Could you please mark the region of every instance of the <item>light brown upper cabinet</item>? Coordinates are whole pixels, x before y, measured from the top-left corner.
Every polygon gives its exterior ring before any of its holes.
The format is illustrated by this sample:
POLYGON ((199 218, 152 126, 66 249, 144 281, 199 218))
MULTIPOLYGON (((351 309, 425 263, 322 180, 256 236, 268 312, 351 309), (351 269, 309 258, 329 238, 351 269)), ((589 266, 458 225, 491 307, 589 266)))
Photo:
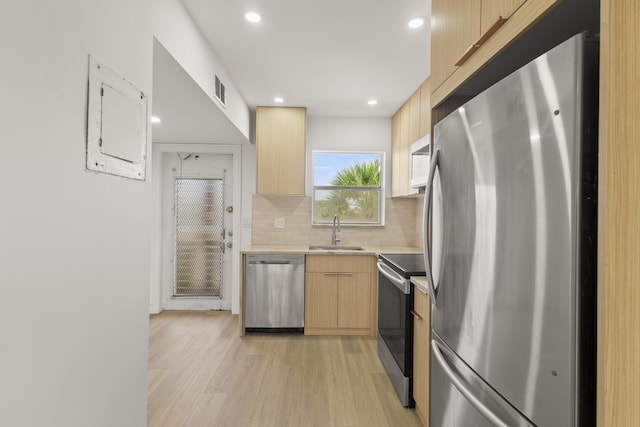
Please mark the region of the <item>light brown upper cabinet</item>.
POLYGON ((419 139, 426 135, 430 133, 431 129, 431 116, 430 93, 430 78, 427 78, 420 87, 420 120, 419 139))
POLYGON ((431 64, 431 104, 436 107, 450 95, 476 72, 523 32, 562 0, 432 0, 431 64))
POLYGON ((431 43, 431 87, 434 91, 455 71, 457 62, 480 35, 481 0, 432 0, 432 20, 431 43))
POLYGON ((409 106, 408 129, 409 127, 408 135, 408 139, 409 143, 416 142, 419 138, 420 131, 421 93, 420 88, 413 93, 409 100, 409 106))
POLYGON ((501 19, 509 19, 517 9, 524 4, 528 0, 482 0, 481 11, 481 33, 483 34, 488 32, 501 19))
POLYGON ((306 133, 306 107, 256 107, 256 146, 257 168, 257 194, 305 195, 306 133))
POLYGON ((417 190, 410 187, 410 146, 413 141, 410 140, 410 135, 417 135, 418 131, 410 129, 412 125, 419 130, 419 121, 413 120, 411 118, 412 111, 415 112, 417 106, 418 119, 420 110, 419 99, 419 89, 418 91, 418 97, 412 96, 398 111, 392 119, 392 197, 403 197, 412 195, 417 193, 417 190), (411 100, 417 100, 417 103, 412 109, 411 100))
POLYGON ((439 60, 432 64, 432 84, 435 89, 442 83, 480 47, 526 0, 433 0, 432 13, 435 19, 432 29, 432 45, 433 53, 439 60))
POLYGON ((392 128, 391 167, 391 196, 395 197, 399 195, 401 191, 400 186, 400 151, 401 139, 402 139, 400 122, 401 110, 399 110, 392 118, 392 128))
POLYGON ((430 132, 431 118, 429 84, 428 78, 411 96, 392 118, 392 197, 404 197, 418 194, 418 190, 410 186, 410 178, 411 144, 430 132))

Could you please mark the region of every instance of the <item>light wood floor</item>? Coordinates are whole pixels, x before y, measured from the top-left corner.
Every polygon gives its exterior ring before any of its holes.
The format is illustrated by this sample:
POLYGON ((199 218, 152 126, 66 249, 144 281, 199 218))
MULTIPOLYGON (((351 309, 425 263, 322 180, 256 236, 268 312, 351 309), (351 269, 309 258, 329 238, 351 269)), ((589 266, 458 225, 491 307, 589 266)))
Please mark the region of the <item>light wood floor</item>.
POLYGON ((421 426, 414 410, 403 408, 377 356, 375 339, 351 337, 305 337, 301 335, 256 335, 238 337, 238 317, 225 312, 163 312, 150 318, 149 382, 148 393, 148 426, 231 426, 235 427, 250 426, 368 426, 421 426))

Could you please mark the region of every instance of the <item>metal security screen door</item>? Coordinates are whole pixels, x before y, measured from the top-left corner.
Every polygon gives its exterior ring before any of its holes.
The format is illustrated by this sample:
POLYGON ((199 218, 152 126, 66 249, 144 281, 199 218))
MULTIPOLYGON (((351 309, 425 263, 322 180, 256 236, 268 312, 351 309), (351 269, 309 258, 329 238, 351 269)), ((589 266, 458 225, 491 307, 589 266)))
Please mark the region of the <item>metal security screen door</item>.
POLYGON ((223 270, 223 257, 225 248, 224 211, 224 187, 222 179, 175 178, 175 244, 173 296, 204 297, 217 297, 222 298, 223 270))

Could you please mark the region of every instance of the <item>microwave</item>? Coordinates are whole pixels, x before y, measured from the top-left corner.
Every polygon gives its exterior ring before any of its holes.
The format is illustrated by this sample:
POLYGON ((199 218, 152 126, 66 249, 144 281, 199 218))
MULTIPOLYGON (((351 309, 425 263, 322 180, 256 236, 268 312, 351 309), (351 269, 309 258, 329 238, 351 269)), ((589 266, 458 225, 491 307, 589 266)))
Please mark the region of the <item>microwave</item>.
POLYGON ((426 185, 430 164, 430 134, 428 134, 423 137, 411 145, 410 176, 411 187, 416 188, 425 187, 426 185))

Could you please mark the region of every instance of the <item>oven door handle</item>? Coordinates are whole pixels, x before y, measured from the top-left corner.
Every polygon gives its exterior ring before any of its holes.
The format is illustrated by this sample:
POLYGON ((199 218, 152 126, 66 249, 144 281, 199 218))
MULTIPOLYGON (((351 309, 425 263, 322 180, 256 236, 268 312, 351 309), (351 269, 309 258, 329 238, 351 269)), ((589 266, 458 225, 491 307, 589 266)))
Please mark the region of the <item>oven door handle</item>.
POLYGON ((379 272, 388 279, 400 290, 405 294, 409 294, 410 290, 407 285, 408 281, 394 271, 389 267, 380 261, 378 261, 377 266, 379 272))

